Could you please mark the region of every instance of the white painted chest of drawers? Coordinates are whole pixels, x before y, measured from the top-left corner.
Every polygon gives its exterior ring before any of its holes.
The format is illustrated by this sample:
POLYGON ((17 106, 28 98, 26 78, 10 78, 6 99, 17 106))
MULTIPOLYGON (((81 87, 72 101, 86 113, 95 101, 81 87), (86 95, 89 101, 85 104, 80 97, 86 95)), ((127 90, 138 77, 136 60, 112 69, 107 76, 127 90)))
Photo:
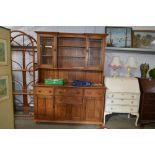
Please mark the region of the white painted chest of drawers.
POLYGON ((106 94, 105 99, 105 105, 104 120, 104 124, 106 115, 114 113, 126 113, 134 115, 138 116, 137 117, 135 124, 137 127, 137 123, 139 116, 139 109, 140 95, 140 91, 139 86, 138 79, 129 77, 105 77, 106 94))

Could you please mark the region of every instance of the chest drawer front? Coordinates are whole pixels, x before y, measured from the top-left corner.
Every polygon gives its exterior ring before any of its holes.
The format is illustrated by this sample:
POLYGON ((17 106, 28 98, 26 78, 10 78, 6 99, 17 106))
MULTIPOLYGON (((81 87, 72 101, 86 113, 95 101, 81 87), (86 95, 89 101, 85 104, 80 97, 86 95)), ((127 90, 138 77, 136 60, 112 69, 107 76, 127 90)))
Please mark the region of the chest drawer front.
POLYGON ((126 113, 138 112, 138 108, 139 110, 138 106, 120 106, 116 105, 118 106, 114 105, 108 105, 110 106, 106 106, 105 111, 110 112, 126 113))
POLYGON ((54 92, 53 88, 41 87, 35 87, 34 91, 35 89, 35 94, 40 95, 53 95, 54 93, 52 92, 54 92))
POLYGON ((106 97, 108 98, 112 98, 123 99, 139 99, 139 96, 141 95, 129 93, 106 93, 106 97))
POLYGON ((112 99, 106 98, 106 105, 139 105, 139 101, 138 100, 134 100, 120 99, 112 99))
POLYGON ((99 98, 103 97, 104 93, 105 92, 101 89, 85 89, 84 94, 85 97, 94 97, 99 98))
POLYGON ((82 96, 82 89, 79 89, 75 88, 77 89, 73 88, 56 88, 55 93, 55 95, 59 95, 70 96, 82 96))
POLYGON ((60 96, 56 96, 55 101, 56 103, 65 104, 82 104, 82 97, 66 97, 60 96))

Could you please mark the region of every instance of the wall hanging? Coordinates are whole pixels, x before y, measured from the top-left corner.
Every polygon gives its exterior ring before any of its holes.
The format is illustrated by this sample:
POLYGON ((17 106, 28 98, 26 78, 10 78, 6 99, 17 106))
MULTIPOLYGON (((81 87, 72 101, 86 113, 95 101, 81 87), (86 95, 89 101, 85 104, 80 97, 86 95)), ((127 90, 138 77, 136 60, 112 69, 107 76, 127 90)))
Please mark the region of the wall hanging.
POLYGON ((128 48, 132 47, 132 28, 130 27, 105 27, 105 33, 108 34, 107 39, 106 37, 107 46, 110 47, 122 47, 126 48, 124 47, 128 48))
POLYGON ((134 30, 133 33, 133 47, 136 48, 152 48, 153 45, 154 47, 155 35, 155 31, 151 30, 134 30))

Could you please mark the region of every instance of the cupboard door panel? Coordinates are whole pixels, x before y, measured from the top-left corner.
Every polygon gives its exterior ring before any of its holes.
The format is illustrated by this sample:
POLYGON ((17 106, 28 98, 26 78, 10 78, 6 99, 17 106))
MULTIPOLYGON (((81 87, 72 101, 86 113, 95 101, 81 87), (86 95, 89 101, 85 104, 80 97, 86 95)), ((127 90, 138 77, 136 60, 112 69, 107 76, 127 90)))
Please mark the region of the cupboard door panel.
POLYGON ((70 106, 66 104, 59 103, 55 103, 55 120, 59 120, 63 121, 64 120, 69 120, 70 110, 70 106))
POLYGON ((84 108, 83 104, 73 104, 75 105, 71 105, 71 112, 70 115, 71 113, 70 119, 71 117, 71 120, 75 121, 79 121, 83 120, 84 114, 84 108))
POLYGON ((86 98, 84 99, 85 109, 85 120, 88 121, 95 121, 100 122, 102 121, 103 111, 103 101, 99 99, 93 98, 95 99, 90 98, 92 99, 88 98, 86 98))
POLYGON ((37 95, 35 98, 35 111, 34 109, 35 119, 53 120, 54 119, 54 115, 53 102, 53 98, 54 97, 50 96, 37 95))

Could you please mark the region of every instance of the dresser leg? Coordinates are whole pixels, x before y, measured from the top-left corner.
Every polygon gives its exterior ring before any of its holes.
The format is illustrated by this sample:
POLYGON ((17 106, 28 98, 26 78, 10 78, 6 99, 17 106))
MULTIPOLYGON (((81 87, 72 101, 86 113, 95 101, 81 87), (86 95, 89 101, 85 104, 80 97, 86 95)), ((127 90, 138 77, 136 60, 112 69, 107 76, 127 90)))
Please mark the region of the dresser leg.
POLYGON ((130 114, 128 114, 128 120, 130 118, 130 114))
POLYGON ((138 112, 137 114, 134 114, 137 116, 135 124, 136 128, 137 127, 139 116, 138 112))

